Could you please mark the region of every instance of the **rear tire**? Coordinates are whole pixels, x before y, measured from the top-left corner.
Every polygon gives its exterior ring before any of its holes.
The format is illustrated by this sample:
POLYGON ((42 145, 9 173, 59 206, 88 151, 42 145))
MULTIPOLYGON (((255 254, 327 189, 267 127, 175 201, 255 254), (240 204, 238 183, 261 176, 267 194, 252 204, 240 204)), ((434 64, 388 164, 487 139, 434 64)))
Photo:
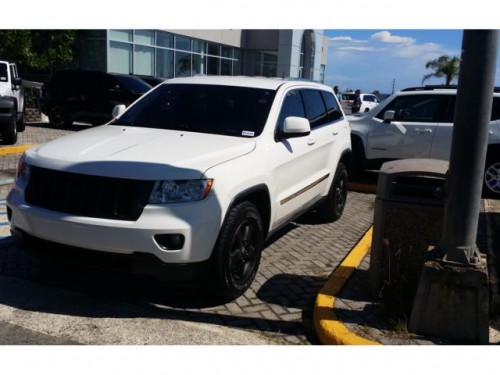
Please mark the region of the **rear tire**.
POLYGON ((347 190, 348 176, 346 166, 341 162, 339 162, 333 181, 326 199, 318 209, 317 213, 322 221, 329 222, 333 222, 337 220, 342 216, 345 206, 347 198, 347 190))
POLYGON ((213 262, 213 268, 212 293, 225 299, 234 299, 240 296, 249 288, 253 281, 257 272, 260 261, 264 238, 261 216, 255 205, 249 202, 242 202, 231 209, 223 225, 214 249, 213 262))
POLYGON ((26 122, 24 112, 23 115, 22 113, 18 119, 17 124, 17 132, 24 132, 25 130, 26 122))

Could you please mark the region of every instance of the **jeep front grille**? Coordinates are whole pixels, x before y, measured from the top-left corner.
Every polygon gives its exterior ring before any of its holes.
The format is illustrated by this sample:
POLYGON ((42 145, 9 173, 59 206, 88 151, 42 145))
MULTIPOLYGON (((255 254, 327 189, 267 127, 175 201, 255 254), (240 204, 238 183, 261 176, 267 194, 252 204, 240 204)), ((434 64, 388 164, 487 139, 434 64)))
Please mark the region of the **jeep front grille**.
POLYGON ((32 205, 47 209, 72 215, 120 220, 134 221, 138 219, 148 201, 155 182, 87 175, 53 170, 31 166, 28 186, 25 191, 26 202, 32 205))

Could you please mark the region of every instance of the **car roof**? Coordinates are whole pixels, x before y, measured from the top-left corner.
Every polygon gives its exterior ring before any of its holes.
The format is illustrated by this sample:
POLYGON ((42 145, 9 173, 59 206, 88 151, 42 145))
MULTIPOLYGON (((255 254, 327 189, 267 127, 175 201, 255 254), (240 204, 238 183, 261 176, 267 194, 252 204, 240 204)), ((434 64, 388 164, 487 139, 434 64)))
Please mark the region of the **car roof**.
POLYGON ((276 90, 283 85, 290 86, 310 86, 310 87, 326 89, 332 91, 332 89, 328 86, 320 84, 315 82, 302 80, 296 80, 277 78, 238 76, 213 76, 197 75, 199 76, 187 77, 182 77, 170 79, 162 84, 208 84, 212 85, 235 86, 268 89, 276 90))

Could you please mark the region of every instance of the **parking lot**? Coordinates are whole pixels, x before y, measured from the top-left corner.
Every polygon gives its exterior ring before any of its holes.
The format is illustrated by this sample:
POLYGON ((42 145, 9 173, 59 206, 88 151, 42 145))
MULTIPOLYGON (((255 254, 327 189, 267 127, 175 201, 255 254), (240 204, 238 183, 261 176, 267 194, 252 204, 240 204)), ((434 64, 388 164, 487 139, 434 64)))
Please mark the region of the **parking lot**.
MULTIPOLYGON (((0 296, 0 322, 32 332, 34 342, 45 343, 119 344, 187 344, 222 343, 233 344, 237 343, 318 344, 312 328, 312 310, 317 293, 333 270, 372 224, 375 195, 350 192, 343 217, 333 224, 319 224, 307 216, 289 225, 267 242, 257 277, 250 289, 243 296, 231 302, 219 301, 209 297, 201 290, 180 288, 170 285, 161 285, 151 280, 52 263, 21 252, 13 245, 0 247, 0 280, 2 292, 0 296), (207 335, 197 334, 201 328, 207 335)), ((46 123, 28 124, 25 132, 19 134, 18 146, 38 144, 83 129, 87 125, 76 125, 64 130, 50 128, 46 123)), ((4 200, 10 188, 20 154, 0 156, 0 173, 5 184, 0 186, 0 199, 4 200)))

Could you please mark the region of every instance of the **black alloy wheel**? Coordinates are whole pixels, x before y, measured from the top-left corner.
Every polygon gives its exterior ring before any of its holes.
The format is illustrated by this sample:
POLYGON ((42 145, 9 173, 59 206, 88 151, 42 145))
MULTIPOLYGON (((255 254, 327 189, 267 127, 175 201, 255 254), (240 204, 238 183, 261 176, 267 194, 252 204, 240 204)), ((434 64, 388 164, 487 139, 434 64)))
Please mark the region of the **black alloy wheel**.
POLYGON ((219 238, 214 250, 214 274, 213 293, 224 298, 234 299, 241 295, 249 288, 255 277, 260 262, 263 243, 263 234, 262 221, 258 210, 251 202, 242 202, 231 209, 219 235, 219 238))

